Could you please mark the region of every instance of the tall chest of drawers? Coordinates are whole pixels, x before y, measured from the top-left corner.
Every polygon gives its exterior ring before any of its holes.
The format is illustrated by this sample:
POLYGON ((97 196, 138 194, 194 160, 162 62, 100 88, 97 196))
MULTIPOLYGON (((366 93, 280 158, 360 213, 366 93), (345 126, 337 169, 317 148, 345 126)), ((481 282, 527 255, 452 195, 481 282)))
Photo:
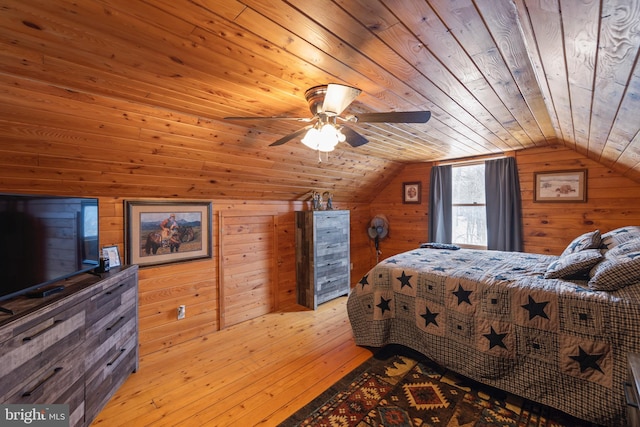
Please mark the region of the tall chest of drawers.
POLYGON ((318 305, 342 295, 348 294, 350 287, 350 212, 346 210, 331 210, 327 211, 296 211, 296 261, 297 299, 298 303, 312 309, 316 309, 318 305))
POLYGON ((43 298, 32 299, 19 297, 0 303, 3 307, 13 311, 13 315, 3 314, 0 318, 0 404, 69 404, 69 426, 88 426, 102 408, 128 376, 138 368, 138 269, 136 265, 114 269, 98 277, 86 273, 55 284, 65 286, 62 292, 43 298))

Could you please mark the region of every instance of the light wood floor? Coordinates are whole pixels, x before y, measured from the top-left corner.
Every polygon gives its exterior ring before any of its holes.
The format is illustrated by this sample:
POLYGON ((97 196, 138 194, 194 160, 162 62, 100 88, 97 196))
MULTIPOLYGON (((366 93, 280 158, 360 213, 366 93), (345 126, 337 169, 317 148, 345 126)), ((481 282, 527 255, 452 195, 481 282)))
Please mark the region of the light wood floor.
POLYGON ((93 426, 125 426, 129 427, 150 426, 275 426, 373 355, 370 351, 356 346, 353 339, 346 311, 346 296, 321 305, 315 312, 309 310, 270 314, 233 326, 204 338, 184 343, 141 358, 139 372, 132 374, 95 420, 93 426))

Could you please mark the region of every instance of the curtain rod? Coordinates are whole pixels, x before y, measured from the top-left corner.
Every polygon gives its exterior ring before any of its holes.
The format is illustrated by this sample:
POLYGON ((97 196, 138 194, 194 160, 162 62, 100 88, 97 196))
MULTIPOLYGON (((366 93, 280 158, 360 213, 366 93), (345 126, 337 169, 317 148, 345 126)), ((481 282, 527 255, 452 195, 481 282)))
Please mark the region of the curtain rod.
POLYGON ((483 162, 487 160, 491 160, 508 157, 509 156, 501 152, 501 154, 485 156, 482 157, 463 160, 447 160, 434 162, 434 165, 438 166, 451 165, 459 165, 479 163, 483 162))

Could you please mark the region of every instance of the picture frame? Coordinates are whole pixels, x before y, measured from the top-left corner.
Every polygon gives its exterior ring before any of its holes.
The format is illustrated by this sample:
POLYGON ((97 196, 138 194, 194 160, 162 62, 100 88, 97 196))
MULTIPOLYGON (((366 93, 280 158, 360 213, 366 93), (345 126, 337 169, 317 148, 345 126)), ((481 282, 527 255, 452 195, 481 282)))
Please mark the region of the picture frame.
POLYGON ((408 204, 421 204, 421 182, 403 182, 403 203, 408 204))
POLYGON ((576 169, 574 170, 562 170, 554 171, 534 172, 534 202, 577 202, 582 203, 587 201, 587 169, 576 169))
POLYGON ((197 201, 163 201, 125 200, 125 255, 127 264, 136 264, 140 267, 209 258, 212 258, 212 203, 197 201))
POLYGON ((109 267, 117 267, 121 265, 121 263, 118 246, 106 246, 102 248, 103 257, 109 260, 109 267))

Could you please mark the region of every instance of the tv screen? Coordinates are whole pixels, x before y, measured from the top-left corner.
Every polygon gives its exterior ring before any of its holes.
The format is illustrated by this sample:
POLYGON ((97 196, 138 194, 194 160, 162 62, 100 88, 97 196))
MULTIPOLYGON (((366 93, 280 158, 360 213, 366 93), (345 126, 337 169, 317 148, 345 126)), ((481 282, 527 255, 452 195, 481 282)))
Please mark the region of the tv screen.
POLYGON ((29 195, 0 194, 0 301, 19 295, 54 282, 95 268, 99 261, 98 210, 98 199, 92 198, 64 197, 29 195))

